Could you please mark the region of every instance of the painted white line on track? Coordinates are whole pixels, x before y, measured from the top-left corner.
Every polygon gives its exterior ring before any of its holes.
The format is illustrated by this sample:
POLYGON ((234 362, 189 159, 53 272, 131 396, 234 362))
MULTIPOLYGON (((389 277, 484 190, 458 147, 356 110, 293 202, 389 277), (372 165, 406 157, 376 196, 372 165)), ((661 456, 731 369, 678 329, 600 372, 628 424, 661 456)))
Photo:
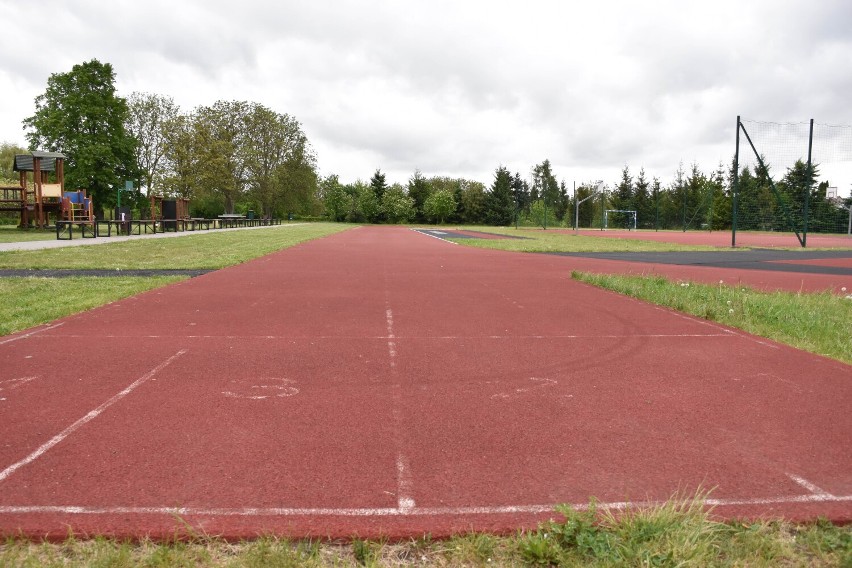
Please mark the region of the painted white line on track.
POLYGON ((63 326, 64 322, 52 325, 51 325, 20 335, 16 336, 0 341, 0 345, 4 345, 10 343, 23 339, 26 339, 35 336, 40 333, 54 329, 63 326))
MULTIPOLYGON (((362 517, 423 516, 451 516, 555 513, 556 504, 543 505, 521 505, 466 507, 419 507, 405 508, 399 507, 377 508, 300 508, 270 507, 256 508, 172 507, 88 506, 0 505, 0 514, 48 514, 121 515, 128 514, 149 515, 274 517, 317 516, 362 517)), ((715 507, 852 502, 852 496, 801 495, 746 499, 706 499, 700 502, 705 505, 715 507)), ((625 502, 595 503, 596 510, 623 510, 656 507, 664 505, 666 501, 625 502)), ((589 509, 589 503, 570 504, 571 509, 580 511, 589 509)), ((693 501, 684 501, 685 506, 693 501)))
POLYGON ((124 389, 91 411, 45 443, 25 458, 5 468, 0 474, 0 483, 20 468, 32 462, 73 433, 78 429, 95 418, 108 408, 129 394, 139 386, 153 377, 186 352, 186 350, 180 350, 124 389))
POLYGON ((400 337, 396 335, 372 336, 337 336, 333 335, 321 336, 233 336, 211 335, 102 335, 51 335, 49 339, 64 338, 89 338, 96 337, 102 339, 184 339, 243 340, 250 341, 265 340, 285 341, 302 340, 308 341, 317 340, 396 340, 400 339, 413 340, 455 340, 478 339, 588 339, 671 338, 734 338, 738 335, 731 333, 694 333, 692 334, 614 334, 580 335, 575 334, 563 335, 477 335, 455 336, 406 336, 400 337))
POLYGON ((440 237, 420 229, 410 229, 413 231, 426 236, 451 244, 458 245, 458 243, 440 237))
POLYGON ((818 487, 807 480, 801 477, 791 474, 787 474, 788 477, 796 483, 809 491, 815 496, 830 497, 834 496, 818 487))
POLYGON ((706 320, 701 319, 695 316, 690 315, 677 312, 670 308, 666 308, 658 306, 654 306, 655 310, 666 312, 686 320, 697 323, 717 329, 727 334, 745 339, 772 349, 780 350, 780 346, 769 343, 748 335, 743 334, 706 320))
POLYGON ((407 457, 400 453, 397 457, 397 469, 398 489, 397 493, 398 501, 398 509, 402 511, 408 511, 414 509, 416 505, 412 496, 412 487, 413 483, 411 477, 407 457))
POLYGON ((395 367, 396 350, 396 346, 393 321, 393 314, 392 309, 388 306, 386 309, 386 318, 388 334, 386 338, 387 340, 391 368, 395 367))

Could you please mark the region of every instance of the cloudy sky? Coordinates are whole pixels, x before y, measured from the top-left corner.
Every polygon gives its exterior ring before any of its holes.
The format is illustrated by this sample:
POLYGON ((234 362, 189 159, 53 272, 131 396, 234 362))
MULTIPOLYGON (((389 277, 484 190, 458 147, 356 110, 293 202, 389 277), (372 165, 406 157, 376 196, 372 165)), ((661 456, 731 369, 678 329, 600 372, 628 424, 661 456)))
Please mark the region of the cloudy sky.
MULTIPOLYGON (((799 122, 812 118, 827 124, 852 125, 852 3, 848 0, 663 0, 527 1, 433 0, 315 0, 278 2, 201 0, 42 0, 36 4, 19 0, 0 0, 5 26, 0 38, 0 141, 25 144, 21 121, 34 112, 34 98, 44 92, 48 77, 94 58, 114 65, 120 95, 141 91, 171 96, 185 111, 223 99, 254 101, 298 119, 316 151, 321 174, 337 173, 343 182, 369 178, 378 167, 393 181, 405 182, 417 168, 427 175, 462 176, 490 183, 499 164, 526 175, 534 164, 549 158, 559 179, 571 184, 600 179, 616 183, 625 164, 669 181, 680 162, 710 171, 733 155, 736 116, 762 121, 799 122)), ((825 164, 832 181, 846 195, 852 185, 852 166, 825 164)), ((849 156, 852 161, 852 141, 847 136, 837 146, 849 156)))

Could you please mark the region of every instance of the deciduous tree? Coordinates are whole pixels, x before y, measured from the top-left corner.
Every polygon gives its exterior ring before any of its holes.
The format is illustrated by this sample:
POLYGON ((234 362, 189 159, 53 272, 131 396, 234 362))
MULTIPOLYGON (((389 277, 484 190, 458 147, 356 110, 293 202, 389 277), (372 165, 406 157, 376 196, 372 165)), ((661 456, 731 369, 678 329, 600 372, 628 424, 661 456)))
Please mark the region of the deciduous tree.
POLYGON ((114 203, 116 188, 124 185, 124 180, 137 178, 135 151, 137 142, 127 131, 128 103, 116 94, 115 75, 112 65, 94 59, 73 67, 70 72, 53 74, 49 77, 46 92, 35 99, 35 113, 23 121, 31 149, 61 152, 67 156, 65 163, 65 183, 68 188, 85 188, 93 198, 96 209, 102 210, 104 206, 114 203))

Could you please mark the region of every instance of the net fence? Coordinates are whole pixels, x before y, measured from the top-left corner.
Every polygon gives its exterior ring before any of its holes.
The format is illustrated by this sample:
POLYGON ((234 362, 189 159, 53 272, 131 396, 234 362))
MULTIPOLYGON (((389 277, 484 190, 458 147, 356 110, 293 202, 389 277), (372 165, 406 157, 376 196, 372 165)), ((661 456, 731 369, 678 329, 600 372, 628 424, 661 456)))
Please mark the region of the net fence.
POLYGON ((785 232, 795 235, 801 245, 806 246, 807 233, 847 233, 849 229, 850 188, 852 184, 852 126, 823 124, 812 121, 796 123, 777 123, 740 119, 738 123, 738 159, 737 202, 734 220, 734 230, 785 232))

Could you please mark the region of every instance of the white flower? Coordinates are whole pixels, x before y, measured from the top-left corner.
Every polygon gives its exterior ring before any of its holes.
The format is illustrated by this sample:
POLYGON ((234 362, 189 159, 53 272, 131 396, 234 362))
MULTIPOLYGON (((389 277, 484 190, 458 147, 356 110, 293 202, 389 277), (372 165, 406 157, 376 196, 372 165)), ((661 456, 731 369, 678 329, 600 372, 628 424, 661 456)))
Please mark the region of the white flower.
POLYGON ((732 314, 734 313, 734 310, 733 309, 729 309, 729 312, 727 313, 732 314))
POLYGON ((847 288, 846 290, 846 287, 842 287, 841 290, 841 292, 846 292, 847 288))

